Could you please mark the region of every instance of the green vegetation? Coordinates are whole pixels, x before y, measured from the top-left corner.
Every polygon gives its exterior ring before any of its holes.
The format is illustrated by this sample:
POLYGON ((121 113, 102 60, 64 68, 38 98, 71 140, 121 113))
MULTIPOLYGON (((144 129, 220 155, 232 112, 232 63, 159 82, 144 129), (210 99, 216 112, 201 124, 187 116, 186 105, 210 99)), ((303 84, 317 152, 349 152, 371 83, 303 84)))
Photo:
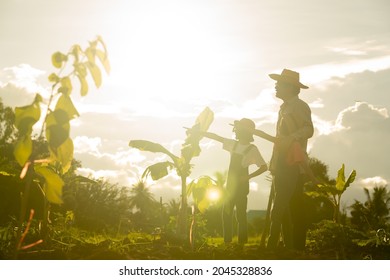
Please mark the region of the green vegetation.
MULTIPOLYGON (((131 140, 129 146, 145 151, 166 154, 171 160, 149 166, 139 181, 132 186, 119 186, 104 180, 98 180, 77 175, 76 170, 82 165, 73 156, 73 143, 70 137, 70 121, 79 115, 72 101, 73 79, 78 79, 81 96, 88 93, 88 74, 97 88, 101 85, 102 79, 97 61, 108 73, 109 69, 106 46, 100 36, 84 50, 78 45, 73 46, 67 54, 56 52, 52 57, 53 66, 59 69, 59 73, 48 76, 52 86, 52 91, 39 135, 33 135, 33 128, 41 118, 42 97, 37 94, 32 104, 13 110, 0 102, 0 259, 390 259, 390 193, 386 186, 377 186, 371 192, 365 188, 366 202, 356 201, 346 209, 340 209, 341 196, 357 177, 354 169, 346 179, 344 164, 339 170, 336 179, 329 178, 327 166, 316 158, 309 159, 314 175, 324 183, 316 187, 306 183, 305 218, 308 229, 306 249, 300 252, 283 250, 269 251, 260 245, 265 224, 265 213, 248 213, 250 240, 245 246, 238 246, 236 242, 228 246, 223 244, 221 218, 223 190, 227 173, 216 173, 214 177, 202 176, 188 183, 187 180, 191 172, 191 160, 200 154, 199 139, 190 132, 184 141, 180 156, 174 155, 160 144, 142 140, 131 140), (157 201, 143 179, 150 175, 155 181, 165 176, 173 168, 182 179, 182 197, 167 202, 157 201), (191 195, 193 203, 191 212, 187 200, 191 195), (348 208, 351 215, 345 214, 348 208)), ((207 130, 213 120, 213 112, 207 108, 198 116, 192 129, 207 130)))

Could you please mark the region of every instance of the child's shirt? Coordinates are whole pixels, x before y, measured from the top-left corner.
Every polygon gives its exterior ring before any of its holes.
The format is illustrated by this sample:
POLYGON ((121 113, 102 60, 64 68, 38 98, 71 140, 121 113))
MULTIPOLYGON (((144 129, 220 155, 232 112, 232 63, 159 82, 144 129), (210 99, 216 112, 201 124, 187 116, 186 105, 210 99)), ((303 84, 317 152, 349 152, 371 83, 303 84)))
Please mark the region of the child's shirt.
POLYGON ((260 167, 267 164, 266 163, 258 149, 254 144, 250 144, 244 145, 235 140, 226 138, 223 142, 223 149, 231 153, 236 153, 242 155, 242 160, 241 165, 245 168, 253 164, 258 165, 256 166, 260 167))

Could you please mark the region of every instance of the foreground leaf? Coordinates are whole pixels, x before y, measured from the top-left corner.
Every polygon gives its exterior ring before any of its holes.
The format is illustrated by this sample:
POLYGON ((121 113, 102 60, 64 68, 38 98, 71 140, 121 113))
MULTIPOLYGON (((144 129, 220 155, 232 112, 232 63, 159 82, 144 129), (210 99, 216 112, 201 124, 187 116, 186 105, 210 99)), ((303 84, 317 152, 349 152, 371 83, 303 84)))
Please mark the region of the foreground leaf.
POLYGON ((63 64, 63 62, 66 62, 67 60, 67 56, 64 54, 60 52, 55 52, 52 56, 52 62, 53 66, 57 68, 61 68, 63 64))
POLYGON ((102 81, 102 77, 100 69, 96 65, 96 64, 90 61, 86 62, 86 65, 91 74, 95 84, 98 89, 101 85, 102 81))
POLYGON ((164 162, 160 162, 147 167, 142 176, 142 178, 146 177, 149 175, 151 176, 153 180, 158 180, 168 175, 169 170, 173 168, 174 168, 174 164, 168 161, 164 162))
POLYGON ((16 160, 20 166, 24 166, 25 164, 29 159, 32 153, 33 148, 33 144, 30 135, 24 135, 24 136, 17 140, 17 141, 14 148, 14 156, 16 160))
POLYGON ((44 190, 46 197, 47 200, 52 203, 57 204, 61 204, 63 203, 62 196, 62 191, 64 184, 64 183, 60 176, 53 171, 53 170, 48 167, 44 166, 35 166, 34 168, 35 172, 43 177, 45 182, 43 190, 44 190))
POLYGON ((70 120, 80 116, 71 99, 69 95, 63 93, 57 102, 55 111, 60 110, 64 111, 67 115, 68 116, 68 120, 70 120))
POLYGON ((177 157, 160 144, 145 140, 132 140, 128 143, 130 147, 138 149, 142 151, 148 151, 154 153, 163 153, 167 155, 173 159, 175 162, 178 158, 177 157))
POLYGON ((39 121, 41 113, 40 106, 39 104, 42 100, 42 98, 38 93, 35 98, 35 99, 31 105, 20 107, 16 107, 15 110, 15 123, 14 121, 15 126, 19 131, 19 133, 23 135, 28 133, 29 134, 30 134, 32 130, 32 126, 37 122, 39 121))
POLYGON ((50 148, 51 156, 54 161, 57 161, 61 163, 62 171, 64 173, 65 173, 70 169, 73 158, 74 148, 73 142, 71 138, 67 138, 58 148, 54 150, 50 148))

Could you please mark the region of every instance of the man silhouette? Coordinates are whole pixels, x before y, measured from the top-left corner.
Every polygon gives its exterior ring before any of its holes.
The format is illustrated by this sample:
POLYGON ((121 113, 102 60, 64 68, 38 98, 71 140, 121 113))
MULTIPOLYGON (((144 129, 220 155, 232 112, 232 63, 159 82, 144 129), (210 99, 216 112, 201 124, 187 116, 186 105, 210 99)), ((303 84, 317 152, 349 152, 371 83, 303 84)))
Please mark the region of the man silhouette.
POLYGON ((309 88, 299 81, 299 73, 288 69, 284 69, 281 74, 270 74, 269 76, 276 81, 275 87, 276 93, 276 97, 283 101, 279 111, 276 129, 276 137, 271 139, 262 130, 255 130, 253 134, 274 142, 273 152, 269 168, 273 176, 274 197, 271 215, 271 224, 267 247, 272 249, 277 247, 280 238, 281 230, 283 233, 283 240, 286 248, 299 250, 304 248, 306 239, 306 230, 304 218, 303 199, 303 180, 304 168, 297 164, 292 164, 288 159, 293 147, 298 144, 306 156, 307 142, 314 132, 313 124, 311 118, 311 111, 307 103, 306 103, 299 98, 300 90, 309 88))

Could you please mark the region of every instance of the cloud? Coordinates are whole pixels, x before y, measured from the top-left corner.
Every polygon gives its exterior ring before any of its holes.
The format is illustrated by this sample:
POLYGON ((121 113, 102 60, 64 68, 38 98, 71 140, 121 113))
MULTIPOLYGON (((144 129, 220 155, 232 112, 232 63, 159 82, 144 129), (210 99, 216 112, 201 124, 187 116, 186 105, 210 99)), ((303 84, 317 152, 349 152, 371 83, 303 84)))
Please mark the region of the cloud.
POLYGON ((114 184, 118 184, 122 186, 130 186, 134 183, 137 182, 135 181, 133 176, 129 176, 130 174, 124 170, 119 170, 117 169, 113 170, 105 169, 95 170, 90 168, 86 168, 82 167, 77 169, 76 173, 82 176, 83 176, 97 180, 98 179, 100 179, 108 181, 114 184))
POLYGON ((339 128, 328 135, 322 135, 315 139, 313 146, 311 150, 311 155, 318 158, 330 166, 329 173, 334 179, 340 166, 344 163, 346 167, 346 173, 349 173, 354 168, 357 172, 357 177, 356 181, 351 188, 345 195, 346 199, 350 201, 354 196, 361 197, 362 193, 362 188, 372 185, 374 183, 386 184, 390 179, 390 175, 389 171, 390 165, 390 147, 387 140, 390 139, 390 119, 385 108, 377 107, 371 104, 360 102, 341 111, 338 116, 336 122, 339 128))
POLYGON ((318 87, 324 87, 328 85, 335 77, 341 78, 345 78, 347 75, 355 73, 361 73, 367 71, 377 72, 383 70, 390 69, 390 55, 385 56, 365 59, 345 61, 341 63, 331 63, 319 64, 306 67, 299 70, 304 78, 304 83, 318 87))
POLYGON ((361 184, 367 188, 373 188, 377 186, 387 186, 389 181, 379 176, 374 176, 376 177, 364 178, 360 179, 359 182, 361 184))
POLYGON ((22 104, 23 101, 33 99, 36 93, 40 93, 44 97, 48 97, 49 93, 46 87, 42 86, 42 79, 46 71, 39 70, 27 64, 20 64, 20 65, 11 67, 7 67, 1 70, 0 71, 0 88, 2 92, 3 97, 5 99, 11 103, 22 104))

